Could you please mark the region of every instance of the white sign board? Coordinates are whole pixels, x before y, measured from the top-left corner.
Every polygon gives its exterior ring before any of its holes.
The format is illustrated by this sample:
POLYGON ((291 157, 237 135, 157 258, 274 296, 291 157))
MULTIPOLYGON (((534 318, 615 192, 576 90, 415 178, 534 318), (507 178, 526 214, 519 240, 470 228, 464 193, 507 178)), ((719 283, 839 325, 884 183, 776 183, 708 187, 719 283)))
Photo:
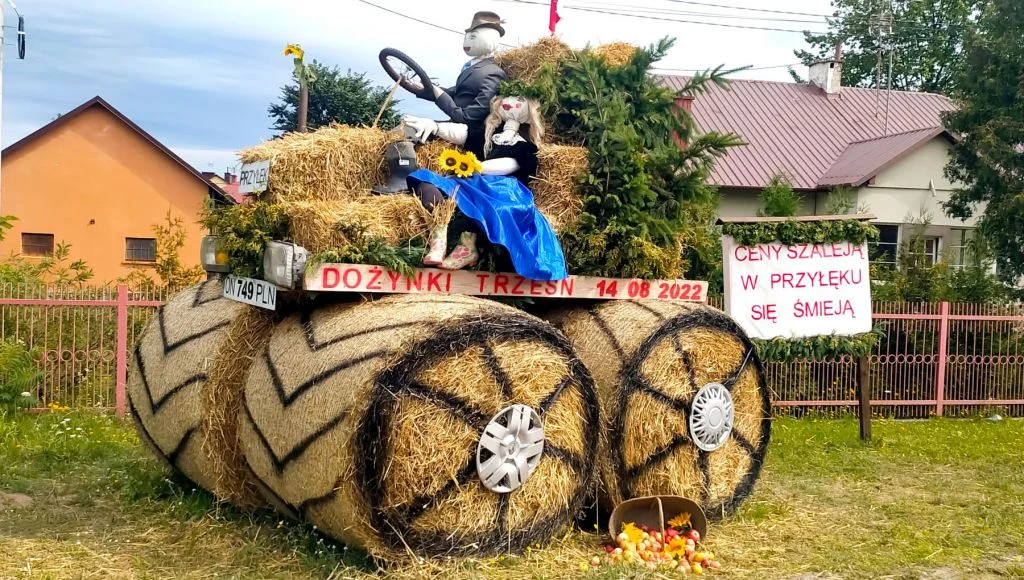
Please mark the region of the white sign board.
POLYGON ((515 274, 459 270, 455 271, 424 268, 416 269, 413 276, 407 277, 379 266, 360 264, 338 264, 326 263, 307 273, 303 289, 314 291, 377 293, 454 294, 539 298, 643 299, 685 302, 707 302, 707 282, 680 280, 650 280, 571 276, 563 280, 553 281, 531 280, 515 274))
POLYGON ((260 193, 267 189, 269 179, 270 159, 252 163, 246 163, 241 166, 239 177, 239 193, 245 194, 260 193))
POLYGON ((753 246, 738 246, 732 237, 724 236, 723 241, 726 310, 752 338, 770 339, 776 337, 793 338, 835 334, 850 335, 868 332, 872 329, 871 300, 867 244, 836 243, 784 245, 778 242, 753 246))
POLYGON ((232 276, 225 276, 222 297, 273 311, 276 307, 276 299, 277 289, 274 285, 262 280, 232 276))

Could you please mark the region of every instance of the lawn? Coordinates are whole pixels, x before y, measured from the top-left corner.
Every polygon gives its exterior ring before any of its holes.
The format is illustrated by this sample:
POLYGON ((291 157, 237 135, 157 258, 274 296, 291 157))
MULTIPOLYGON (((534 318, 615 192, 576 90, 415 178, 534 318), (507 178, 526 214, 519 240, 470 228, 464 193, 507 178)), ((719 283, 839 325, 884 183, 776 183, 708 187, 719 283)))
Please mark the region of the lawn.
MULTIPOLYGON (((854 420, 779 419, 774 425, 773 440, 764 472, 754 494, 734 518, 711 527, 708 540, 725 567, 707 577, 850 577, 943 578, 1008 576, 1024 578, 1024 421, 940 420, 905 422, 876 421, 874 443, 861 444, 854 420)), ((383 574, 355 550, 346 550, 311 530, 266 513, 250 514, 214 503, 209 495, 170 479, 144 451, 131 428, 109 416, 82 413, 50 414, 0 419, 0 577, 287 578, 353 577, 383 574)), ((426 564, 388 571, 395 577, 668 578, 638 567, 580 571, 580 564, 599 552, 602 535, 578 530, 523 555, 426 564)))

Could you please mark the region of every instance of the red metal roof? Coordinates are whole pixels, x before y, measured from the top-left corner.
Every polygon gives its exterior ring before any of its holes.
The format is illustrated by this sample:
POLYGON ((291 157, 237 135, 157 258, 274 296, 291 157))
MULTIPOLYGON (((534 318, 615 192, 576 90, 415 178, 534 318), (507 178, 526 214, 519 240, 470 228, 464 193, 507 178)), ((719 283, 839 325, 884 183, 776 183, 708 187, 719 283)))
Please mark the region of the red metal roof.
POLYGON ((856 142, 849 145, 832 166, 818 181, 818 186, 852 185, 860 186, 916 148, 942 134, 950 135, 944 129, 940 128, 923 129, 856 142))
MULTIPOLYGON (((929 129, 941 134, 942 112, 954 109, 954 103, 943 95, 894 91, 888 94, 888 130, 885 126, 887 93, 883 90, 844 87, 839 94, 829 95, 814 85, 764 81, 733 80, 727 89, 712 85, 706 93, 697 95, 692 104, 693 116, 702 131, 735 132, 748 144, 730 149, 725 157, 717 162, 710 181, 717 186, 763 188, 774 175, 781 173, 788 177, 796 189, 819 189, 824 177, 829 176, 829 185, 835 185, 839 173, 855 173, 860 177, 869 170, 867 164, 882 167, 909 151, 902 139, 896 139, 873 144, 888 152, 858 162, 872 146, 867 144, 850 153, 841 166, 832 169, 852 144, 929 129)), ((678 90, 685 84, 687 77, 663 76, 666 86, 678 90)))

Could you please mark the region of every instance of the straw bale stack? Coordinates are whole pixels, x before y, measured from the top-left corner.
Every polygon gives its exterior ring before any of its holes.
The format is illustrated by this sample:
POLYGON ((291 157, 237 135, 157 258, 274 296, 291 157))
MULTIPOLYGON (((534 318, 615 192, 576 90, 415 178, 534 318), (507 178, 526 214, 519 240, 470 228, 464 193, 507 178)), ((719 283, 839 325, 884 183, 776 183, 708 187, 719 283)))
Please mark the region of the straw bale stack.
POLYGON ((559 231, 575 223, 582 210, 583 203, 577 191, 578 184, 588 171, 588 150, 584 147, 548 144, 540 146, 538 154, 538 174, 530 183, 530 188, 534 194, 535 203, 538 209, 549 221, 555 230, 559 231))
POLYGON ((275 502, 346 543, 358 545, 384 560, 400 560, 411 554, 421 556, 496 553, 545 541, 573 519, 592 484, 598 435, 597 406, 592 380, 566 339, 545 322, 495 302, 463 296, 392 296, 373 302, 329 306, 285 319, 275 330, 245 384, 239 423, 240 444, 250 467, 275 502), (524 403, 541 413, 545 438, 544 454, 531 478, 519 490, 497 495, 483 487, 475 471, 476 450, 484 425, 501 409, 512 403, 524 403))
POLYGON ((229 339, 229 329, 234 321, 242 316, 245 306, 222 298, 220 279, 212 279, 178 293, 162 307, 141 335, 133 353, 127 388, 129 406, 141 440, 165 463, 201 487, 221 497, 231 497, 233 492, 222 485, 213 461, 203 450, 210 433, 204 426, 203 391, 210 382, 210 376, 218 353, 229 339))
POLYGON ((710 307, 650 301, 613 301, 593 307, 569 306, 546 316, 567 335, 596 380, 602 412, 602 442, 599 454, 602 504, 609 508, 626 499, 651 495, 681 495, 698 501, 710 517, 721 517, 733 511, 750 494, 759 475, 770 437, 770 398, 759 359, 744 332, 725 314, 710 307), (691 441, 688 420, 693 397, 702 386, 715 381, 730 389, 735 410, 733 433, 722 446, 712 452, 703 452, 691 441))
POLYGON ((307 133, 287 133, 281 137, 241 151, 239 155, 243 163, 271 160, 268 189, 264 196, 268 201, 303 201, 348 199, 365 195, 370 188, 384 182, 387 175, 384 153, 386 145, 402 138, 402 133, 377 129, 332 125, 307 133))
POLYGON ((498 52, 495 56, 495 63, 503 69, 510 80, 516 80, 528 83, 535 81, 544 65, 549 64, 556 66, 562 61, 573 57, 572 49, 560 40, 554 37, 545 37, 535 43, 498 52))
POLYGON ((366 233, 383 238, 393 245, 418 236, 428 237, 430 231, 440 217, 427 211, 416 196, 409 194, 370 196, 358 199, 329 201, 295 201, 282 204, 290 223, 291 240, 314 253, 326 250, 339 248, 351 242, 338 227, 339 224, 359 225, 365 228, 366 233))
POLYGON ((616 67, 624 65, 631 60, 637 51, 637 47, 624 42, 615 42, 598 46, 592 50, 595 55, 605 61, 611 67, 616 67))

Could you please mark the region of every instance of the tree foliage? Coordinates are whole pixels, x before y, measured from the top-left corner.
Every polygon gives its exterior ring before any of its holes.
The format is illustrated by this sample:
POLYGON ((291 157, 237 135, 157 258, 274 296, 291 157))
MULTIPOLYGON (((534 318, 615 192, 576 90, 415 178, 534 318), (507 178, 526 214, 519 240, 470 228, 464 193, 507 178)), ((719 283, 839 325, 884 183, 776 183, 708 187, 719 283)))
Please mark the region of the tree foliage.
MULTIPOLYGON (((560 235, 570 270, 576 274, 653 278, 682 276, 686 268, 681 256, 700 257, 715 238, 711 226, 719 193, 706 182, 715 160, 726 153, 727 148, 742 143, 737 136, 696 132, 691 116, 675 104, 676 93, 661 85, 649 71, 653 63, 663 58, 674 42, 666 38, 653 46, 637 50, 627 63, 615 67, 587 49, 556 66, 548 66, 530 87, 505 87, 504 92, 522 92, 540 98, 549 124, 562 141, 585 145, 589 151, 589 171, 579 188, 584 210, 577 224, 560 235), (674 137, 678 136, 686 145, 682 148, 674 137)), ((693 76, 681 93, 700 93, 711 84, 725 84, 726 71, 717 69, 693 76)))
MULTIPOLYGON (((956 92, 960 74, 964 67, 963 39, 975 26, 974 16, 984 0, 833 0, 834 14, 829 20, 829 31, 825 34, 804 33, 810 50, 795 50, 795 55, 805 64, 833 58, 837 40, 843 43, 843 66, 842 81, 845 86, 873 87, 876 81, 878 37, 871 25, 873 17, 892 4, 892 38, 882 41, 892 48, 892 87, 897 90, 933 92, 950 95, 956 92)), ((888 72, 888 52, 883 65, 888 72)))
POLYGON ((26 285, 30 286, 50 284, 60 286, 80 286, 94 278, 94 272, 83 260, 71 260, 71 245, 65 242, 58 242, 52 255, 40 258, 17 255, 10 256, 0 262, 0 283, 18 286, 26 285))
POLYGON ((944 207, 951 217, 966 218, 975 215, 981 202, 985 204, 978 226, 992 244, 1000 274, 1009 280, 1024 276, 1024 152, 1024 58, 1024 5, 1018 0, 992 0, 984 9, 977 31, 972 31, 966 38, 967 65, 961 73, 961 100, 958 108, 945 117, 946 128, 961 138, 953 145, 951 159, 946 171, 952 182, 961 184, 944 207))
POLYGON ((760 192, 758 197, 760 206, 757 213, 758 216, 779 217, 794 217, 800 212, 801 198, 794 190, 789 180, 783 174, 776 174, 771 179, 766 187, 760 192))
POLYGON ((123 281, 136 290, 159 288, 170 290, 181 289, 199 282, 205 276, 201 266, 186 267, 182 264, 180 253, 186 243, 188 235, 182 218, 173 216, 169 208, 163 222, 152 226, 156 241, 156 259, 152 267, 136 267, 123 281), (158 279, 154 280, 149 271, 154 271, 158 279))
MULTIPOLYGON (((307 129, 311 131, 334 122, 349 125, 371 125, 375 119, 388 94, 388 89, 373 85, 363 74, 356 74, 349 71, 343 73, 337 66, 331 67, 313 60, 307 67, 311 73, 308 88, 308 108, 307 129)), ((281 88, 279 100, 269 106, 268 112, 274 123, 272 128, 282 133, 297 130, 297 109, 299 98, 299 80, 293 72, 293 82, 281 88)), ((383 129, 390 129, 398 124, 399 116, 396 107, 397 101, 391 100, 379 124, 383 129)))
POLYGON ((28 350, 23 343, 16 341, 2 340, 0 344, 0 411, 9 411, 19 408, 32 406, 36 401, 34 392, 37 385, 45 376, 39 367, 43 355, 40 349, 28 350))

